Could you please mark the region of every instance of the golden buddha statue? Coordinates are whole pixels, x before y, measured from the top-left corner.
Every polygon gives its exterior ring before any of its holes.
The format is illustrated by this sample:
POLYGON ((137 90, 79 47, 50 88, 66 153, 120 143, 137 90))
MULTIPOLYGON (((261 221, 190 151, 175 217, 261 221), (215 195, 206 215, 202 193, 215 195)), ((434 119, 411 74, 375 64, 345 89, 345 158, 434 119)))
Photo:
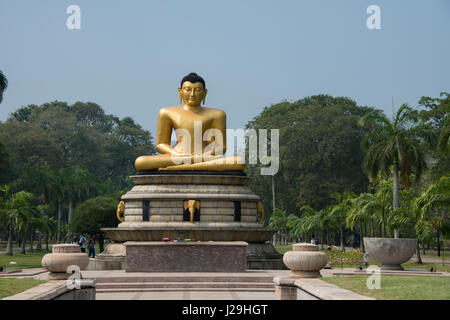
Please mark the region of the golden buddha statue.
POLYGON ((219 109, 202 107, 201 103, 205 103, 207 92, 204 80, 195 73, 191 73, 182 79, 178 92, 180 99, 180 106, 167 107, 160 109, 158 116, 158 125, 156 141, 156 148, 160 155, 138 157, 135 162, 135 167, 139 171, 243 171, 245 167, 245 160, 236 156, 226 157, 222 156, 226 151, 226 113, 219 109), (170 144, 172 132, 174 130, 178 140, 172 148, 170 144))

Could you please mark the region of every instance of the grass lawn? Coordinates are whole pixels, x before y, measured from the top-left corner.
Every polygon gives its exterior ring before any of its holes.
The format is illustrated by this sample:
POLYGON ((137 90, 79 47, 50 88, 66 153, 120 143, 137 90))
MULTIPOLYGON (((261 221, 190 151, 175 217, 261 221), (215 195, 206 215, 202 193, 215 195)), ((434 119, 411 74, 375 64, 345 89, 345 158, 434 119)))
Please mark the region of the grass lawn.
MULTIPOLYGON (((19 252, 14 252, 13 257, 5 254, 0 254, 0 266, 3 266, 5 270, 17 269, 34 268, 41 268, 41 261, 43 256, 48 253, 51 253, 51 249, 50 251, 41 250, 43 251, 26 252, 26 255, 19 252), (17 264, 10 264, 13 260, 17 264)), ((97 243, 95 249, 96 255, 99 254, 99 248, 97 243)), ((86 254, 88 251, 86 248, 86 254)))
MULTIPOLYGON (((332 251, 322 250, 324 252, 328 255, 329 264, 334 268, 357 268, 362 262, 362 254, 358 251, 350 252, 348 251, 344 252, 334 249, 332 251)), ((408 262, 401 265, 406 269, 415 270, 424 270, 428 271, 432 266, 436 272, 450 272, 450 265, 449 260, 445 259, 445 265, 442 265, 442 263, 430 263, 416 264, 412 262, 408 262)), ((283 254, 288 251, 292 250, 292 245, 285 246, 277 245, 275 247, 278 252, 283 254)), ((379 265, 381 264, 371 260, 370 264, 375 265, 379 265)))
POLYGON ((5 278, 0 278, 0 299, 10 296, 14 295, 46 282, 48 282, 44 280, 39 280, 24 278, 25 279, 5 278))
POLYGON ((41 262, 42 258, 46 253, 50 253, 52 251, 44 251, 46 250, 41 251, 27 252, 26 254, 22 254, 15 251, 13 256, 4 254, 0 254, 0 266, 3 266, 7 270, 13 269, 32 268, 41 268, 41 262), (16 264, 10 264, 10 262, 16 262, 16 264))
POLYGON ((387 275, 381 276, 381 288, 371 290, 367 288, 367 280, 369 276, 357 275, 352 276, 338 276, 321 278, 321 280, 334 284, 342 288, 350 290, 360 294, 382 300, 450 300, 450 277, 426 276, 395 276, 387 275))

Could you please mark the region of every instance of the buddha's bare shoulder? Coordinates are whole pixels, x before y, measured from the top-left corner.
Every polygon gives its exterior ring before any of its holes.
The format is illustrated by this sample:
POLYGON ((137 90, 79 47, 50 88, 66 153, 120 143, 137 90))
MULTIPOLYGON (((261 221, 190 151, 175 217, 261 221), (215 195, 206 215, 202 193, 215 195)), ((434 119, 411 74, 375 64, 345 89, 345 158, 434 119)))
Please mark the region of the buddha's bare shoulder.
POLYGON ((207 113, 213 114, 218 117, 225 116, 225 112, 222 110, 217 108, 203 107, 204 109, 204 111, 209 112, 207 113))
POLYGON ((161 115, 164 114, 171 114, 175 112, 180 111, 182 108, 182 106, 167 106, 169 107, 164 107, 159 110, 159 112, 161 115))

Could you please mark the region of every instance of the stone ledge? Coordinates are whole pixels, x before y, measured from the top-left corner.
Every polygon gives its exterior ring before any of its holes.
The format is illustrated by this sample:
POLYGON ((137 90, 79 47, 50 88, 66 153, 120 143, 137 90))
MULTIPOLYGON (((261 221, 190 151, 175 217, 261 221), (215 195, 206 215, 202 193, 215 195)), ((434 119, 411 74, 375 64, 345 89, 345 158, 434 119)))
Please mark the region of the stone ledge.
POLYGON ((361 295, 349 290, 341 288, 335 285, 326 282, 319 279, 297 279, 289 278, 275 277, 274 282, 277 286, 288 287, 296 287, 300 290, 307 295, 320 300, 376 300, 373 298, 361 295))

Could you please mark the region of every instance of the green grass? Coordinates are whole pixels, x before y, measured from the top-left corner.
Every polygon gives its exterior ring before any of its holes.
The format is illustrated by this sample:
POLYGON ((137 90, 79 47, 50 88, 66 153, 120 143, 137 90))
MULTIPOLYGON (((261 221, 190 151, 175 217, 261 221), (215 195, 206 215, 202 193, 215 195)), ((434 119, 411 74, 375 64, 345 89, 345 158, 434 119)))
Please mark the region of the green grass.
POLYGON ((352 276, 340 276, 321 278, 321 280, 334 284, 342 288, 347 289, 362 295, 371 297, 382 300, 450 300, 450 277, 426 276, 395 276, 389 275, 381 276, 381 288, 371 290, 367 288, 367 280, 369 276, 357 275, 352 276))
MULTIPOLYGON (((362 254, 358 251, 350 252, 348 251, 342 252, 336 249, 330 250, 321 250, 328 255, 328 258, 330 266, 337 269, 342 268, 357 268, 362 262, 362 254)), ((450 265, 449 260, 445 259, 445 265, 442 265, 442 263, 430 263, 416 264, 412 262, 408 262, 401 265, 406 269, 413 270, 424 270, 428 271, 432 267, 438 272, 450 272, 450 265)), ((292 250, 292 245, 285 246, 277 245, 275 247, 278 252, 282 254, 288 251, 292 250)), ((372 260, 370 262, 371 265, 382 265, 372 260)), ((423 256, 425 257, 429 256, 428 254, 423 256)))
MULTIPOLYGON (((16 251, 14 252, 13 256, 8 255, 4 254, 0 254, 0 266, 3 266, 5 270, 17 269, 36 268, 41 268, 41 261, 44 255, 52 252, 50 251, 41 250, 43 251, 38 251, 30 252, 26 251, 26 255, 16 251), (17 264, 10 264, 13 260, 17 264)), ((95 252, 97 256, 99 253, 99 247, 97 243, 95 246, 95 252)), ((88 249, 86 249, 86 253, 88 253, 88 249)))
POLYGON ((25 279, 5 278, 0 278, 0 299, 17 294, 46 282, 48 282, 44 280, 39 280, 24 278, 25 279))
POLYGON ((18 252, 14 252, 14 255, 12 256, 4 254, 0 254, 0 266, 3 266, 7 270, 13 269, 34 268, 41 268, 41 262, 42 258, 46 253, 50 253, 52 251, 48 251, 42 250, 44 251, 27 252, 26 254, 22 254, 18 252), (12 261, 18 264, 10 264, 12 261))

